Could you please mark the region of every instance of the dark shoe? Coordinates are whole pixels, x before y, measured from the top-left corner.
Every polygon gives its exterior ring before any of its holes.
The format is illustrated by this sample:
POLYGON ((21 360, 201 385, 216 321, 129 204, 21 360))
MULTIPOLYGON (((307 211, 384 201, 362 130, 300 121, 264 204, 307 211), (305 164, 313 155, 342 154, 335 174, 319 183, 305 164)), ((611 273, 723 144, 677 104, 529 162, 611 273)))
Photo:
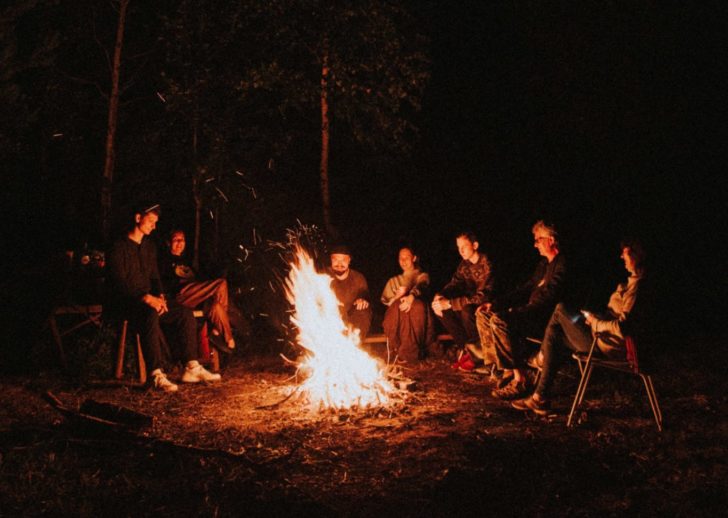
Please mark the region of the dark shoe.
POLYGON ((532 395, 529 397, 512 401, 511 405, 518 410, 530 410, 541 416, 546 416, 550 410, 550 402, 543 400, 535 400, 532 395))
POLYGON ((234 350, 228 347, 222 335, 218 334, 210 333, 209 332, 208 339, 211 345, 217 350, 222 353, 227 354, 232 354, 234 350))
POLYGON ((499 389, 503 388, 509 384, 513 379, 513 372, 510 370, 498 370, 494 373, 493 377, 496 381, 496 387, 499 389))
POLYGON ((512 381, 502 388, 498 388, 491 391, 492 396, 499 399, 506 400, 518 399, 525 395, 528 389, 525 380, 516 381, 514 378, 512 381))

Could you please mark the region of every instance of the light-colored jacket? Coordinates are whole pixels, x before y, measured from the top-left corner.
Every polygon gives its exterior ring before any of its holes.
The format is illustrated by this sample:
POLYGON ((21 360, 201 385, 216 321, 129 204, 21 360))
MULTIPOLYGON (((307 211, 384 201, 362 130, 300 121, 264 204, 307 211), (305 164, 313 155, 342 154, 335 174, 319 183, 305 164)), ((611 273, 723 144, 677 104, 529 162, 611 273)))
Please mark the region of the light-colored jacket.
POLYGON ((620 283, 610 297, 608 305, 608 312, 605 318, 593 318, 591 325, 592 334, 600 333, 597 344, 601 352, 609 357, 624 357, 625 351, 625 341, 621 325, 628 319, 636 301, 639 284, 642 277, 638 275, 631 275, 625 283, 620 283))
POLYGON ((410 271, 400 274, 389 279, 384 288, 381 297, 381 302, 388 306, 393 303, 398 289, 403 285, 406 289, 405 295, 411 294, 420 299, 430 284, 430 279, 427 273, 416 268, 410 271))

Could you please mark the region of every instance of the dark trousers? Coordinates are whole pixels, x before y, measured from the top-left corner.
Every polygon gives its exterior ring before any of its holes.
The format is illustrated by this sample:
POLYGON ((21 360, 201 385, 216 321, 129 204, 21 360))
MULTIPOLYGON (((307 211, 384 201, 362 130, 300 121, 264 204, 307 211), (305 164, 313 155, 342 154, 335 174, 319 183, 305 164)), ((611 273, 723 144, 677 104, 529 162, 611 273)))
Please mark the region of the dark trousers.
POLYGON ((462 347, 466 344, 479 344, 479 338, 476 323, 475 312, 478 306, 474 305, 466 305, 462 310, 458 311, 451 309, 446 310, 442 312, 442 317, 438 317, 447 331, 451 335, 456 346, 462 347))
POLYGON ((135 302, 128 307, 126 315, 134 329, 139 332, 144 356, 150 372, 163 366, 165 357, 162 346, 163 335, 161 327, 164 326, 168 330, 167 336, 176 338, 170 345, 174 344, 173 350, 184 363, 197 358, 197 333, 196 324, 192 310, 172 301, 168 301, 169 311, 160 316, 152 307, 140 302, 135 302))
POLYGON ((544 358, 541 376, 535 392, 544 398, 548 397, 556 374, 560 365, 571 351, 587 353, 590 348, 592 340, 591 330, 585 323, 581 314, 567 310, 563 304, 558 304, 555 309, 547 325, 541 348, 544 358))

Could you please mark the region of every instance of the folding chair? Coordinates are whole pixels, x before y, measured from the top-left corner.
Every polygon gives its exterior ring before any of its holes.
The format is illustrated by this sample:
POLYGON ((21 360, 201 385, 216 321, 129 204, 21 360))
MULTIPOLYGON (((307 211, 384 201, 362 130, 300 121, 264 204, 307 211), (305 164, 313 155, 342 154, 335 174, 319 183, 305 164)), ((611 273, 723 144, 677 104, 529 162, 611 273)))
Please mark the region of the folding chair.
POLYGON ((598 357, 594 354, 598 338, 601 334, 596 334, 587 355, 574 353, 572 357, 577 361, 581 374, 581 379, 577 389, 567 421, 567 426, 572 427, 574 415, 582 402, 594 367, 600 367, 611 370, 623 372, 642 378, 658 431, 662 432, 662 415, 652 381, 651 375, 641 369, 638 360, 636 342, 630 335, 625 338, 627 352, 625 360, 616 360, 598 357))
POLYGON ((48 318, 47 323, 57 350, 58 357, 64 370, 68 368, 63 341, 63 337, 72 333, 90 324, 100 328, 101 324, 102 305, 66 305, 54 307, 48 318), (63 328, 59 323, 60 316, 71 322, 63 322, 63 328))

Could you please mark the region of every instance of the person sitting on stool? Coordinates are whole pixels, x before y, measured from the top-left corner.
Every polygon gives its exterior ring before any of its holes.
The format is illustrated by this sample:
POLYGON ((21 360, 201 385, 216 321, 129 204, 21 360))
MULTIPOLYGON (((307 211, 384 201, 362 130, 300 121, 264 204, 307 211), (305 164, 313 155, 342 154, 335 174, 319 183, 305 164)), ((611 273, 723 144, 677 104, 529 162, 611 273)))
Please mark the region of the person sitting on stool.
POLYGON ((197 360, 197 343, 196 324, 191 310, 173 301, 166 300, 158 269, 156 247, 148 237, 156 227, 160 212, 159 204, 136 207, 134 211, 133 228, 113 244, 109 256, 109 309, 127 319, 139 332, 142 350, 146 360, 154 387, 165 392, 175 392, 179 387, 168 379, 162 368, 163 358, 161 346, 162 332, 160 325, 175 329, 179 355, 187 366, 180 381, 188 383, 219 381, 222 376, 208 372, 197 360))

